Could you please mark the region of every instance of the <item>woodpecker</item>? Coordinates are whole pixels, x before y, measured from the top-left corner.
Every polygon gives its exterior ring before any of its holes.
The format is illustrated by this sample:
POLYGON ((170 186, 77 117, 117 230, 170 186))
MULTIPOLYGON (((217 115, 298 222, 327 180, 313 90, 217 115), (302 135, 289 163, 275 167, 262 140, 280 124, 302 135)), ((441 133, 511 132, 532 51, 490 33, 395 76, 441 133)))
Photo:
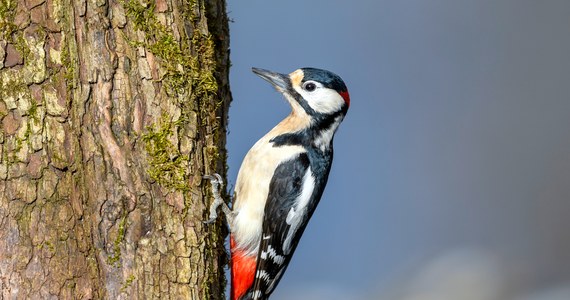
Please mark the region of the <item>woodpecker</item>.
POLYGON ((273 85, 276 90, 284 95, 292 110, 290 114, 257 142, 247 153, 238 173, 232 210, 228 208, 219 195, 218 186, 222 184, 220 175, 204 177, 211 180, 215 200, 210 209, 210 222, 215 221, 217 207, 222 205, 230 230, 231 274, 231 300, 267 299, 271 294, 284 274, 306 226, 322 196, 329 174, 333 157, 333 138, 350 105, 350 98, 346 85, 338 75, 325 70, 313 68, 301 68, 287 75, 253 67, 253 72, 273 85))

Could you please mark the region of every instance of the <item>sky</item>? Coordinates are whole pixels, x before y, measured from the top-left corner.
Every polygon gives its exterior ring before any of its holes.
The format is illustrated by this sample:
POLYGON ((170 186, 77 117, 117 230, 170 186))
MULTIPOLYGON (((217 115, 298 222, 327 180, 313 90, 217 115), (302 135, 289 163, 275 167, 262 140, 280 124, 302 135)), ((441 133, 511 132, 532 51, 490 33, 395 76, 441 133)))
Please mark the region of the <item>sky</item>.
POLYGON ((230 186, 235 183, 239 166, 248 149, 291 111, 287 103, 270 85, 250 72, 253 66, 288 74, 301 66, 328 69, 344 78, 351 96, 351 107, 334 140, 335 157, 327 188, 286 273, 271 299, 442 300, 570 300, 570 2, 565 0, 519 0, 293 1, 229 0, 232 69, 230 79, 233 98, 229 114, 228 157, 230 186))

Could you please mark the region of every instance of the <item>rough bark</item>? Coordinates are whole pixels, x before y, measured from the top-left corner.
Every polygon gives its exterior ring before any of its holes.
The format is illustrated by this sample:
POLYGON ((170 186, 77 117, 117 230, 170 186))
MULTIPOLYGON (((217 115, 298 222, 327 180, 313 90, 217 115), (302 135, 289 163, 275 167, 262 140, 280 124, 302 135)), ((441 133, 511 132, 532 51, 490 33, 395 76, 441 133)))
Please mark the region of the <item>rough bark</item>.
POLYGON ((222 224, 204 225, 210 200, 207 184, 201 175, 216 172, 225 175, 225 132, 230 95, 228 85, 228 29, 224 0, 0 0, 0 252, 0 299, 222 299, 225 285, 223 270, 226 258, 223 242, 224 232, 222 224))

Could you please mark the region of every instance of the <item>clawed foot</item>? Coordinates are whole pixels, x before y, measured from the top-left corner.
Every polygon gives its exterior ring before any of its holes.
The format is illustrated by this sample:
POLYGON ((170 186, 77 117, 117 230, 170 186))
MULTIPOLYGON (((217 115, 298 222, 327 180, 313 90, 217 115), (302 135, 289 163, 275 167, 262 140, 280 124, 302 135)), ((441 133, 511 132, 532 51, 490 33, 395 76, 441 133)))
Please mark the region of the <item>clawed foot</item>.
POLYGON ((233 219, 232 212, 226 204, 221 196, 218 189, 223 188, 223 178, 218 174, 216 173, 212 175, 204 175, 203 178, 210 180, 212 188, 212 193, 214 200, 210 207, 210 212, 209 219, 203 223, 210 224, 214 222, 218 217, 217 212, 218 207, 222 206, 222 210, 226 216, 229 225, 233 219))

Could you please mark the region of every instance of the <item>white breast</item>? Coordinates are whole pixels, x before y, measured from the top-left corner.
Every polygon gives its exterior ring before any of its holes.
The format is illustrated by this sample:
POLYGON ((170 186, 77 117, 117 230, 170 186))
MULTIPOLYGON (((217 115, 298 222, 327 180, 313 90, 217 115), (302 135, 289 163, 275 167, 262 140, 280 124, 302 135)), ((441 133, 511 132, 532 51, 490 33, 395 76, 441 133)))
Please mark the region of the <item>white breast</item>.
POLYGON ((286 161, 305 151, 303 147, 299 146, 285 146, 275 147, 268 141, 275 135, 269 134, 254 145, 249 151, 243 161, 239 171, 235 191, 236 196, 233 208, 235 215, 231 228, 232 235, 238 247, 248 252, 257 253, 259 242, 261 238, 263 217, 265 204, 269 190, 271 179, 276 169, 281 162, 286 161))

